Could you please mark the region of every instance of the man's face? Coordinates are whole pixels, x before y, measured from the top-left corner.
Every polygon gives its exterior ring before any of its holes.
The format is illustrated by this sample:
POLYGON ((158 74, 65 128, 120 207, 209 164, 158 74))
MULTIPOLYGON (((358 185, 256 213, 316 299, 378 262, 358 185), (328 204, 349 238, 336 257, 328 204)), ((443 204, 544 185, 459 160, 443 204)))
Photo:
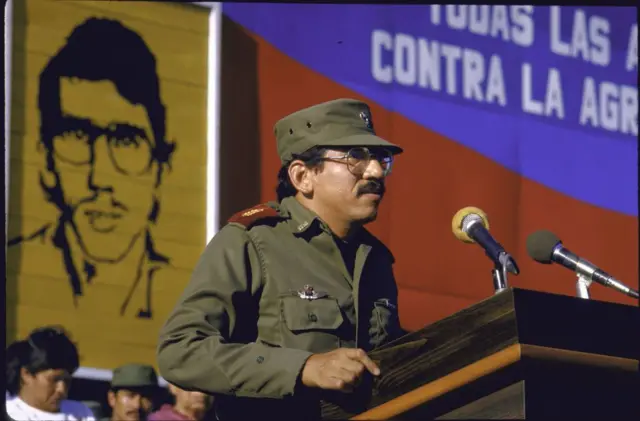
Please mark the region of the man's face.
POLYGON ((22 368, 21 375, 23 393, 30 396, 30 398, 37 408, 49 412, 58 412, 61 401, 66 399, 68 392, 71 379, 71 375, 66 370, 60 369, 49 369, 37 372, 36 374, 29 373, 26 369, 22 368))
POLYGON ((373 159, 350 165, 344 157, 347 150, 327 150, 323 168, 314 175, 313 190, 313 196, 315 201, 335 215, 346 221, 366 223, 373 221, 377 217, 378 207, 384 195, 384 190, 385 173, 379 160, 373 159))
POLYGON ((73 211, 73 219, 81 245, 89 256, 99 261, 116 261, 124 256, 135 239, 145 230, 153 204, 158 164, 151 159, 155 141, 150 121, 145 108, 131 103, 121 96, 111 81, 91 81, 63 77, 60 81, 60 96, 62 115, 57 136, 53 137, 53 154, 65 202, 73 211))
POLYGON ((120 389, 118 391, 108 391, 108 402, 112 409, 112 414, 111 419, 114 421, 135 421, 144 420, 152 409, 152 399, 149 391, 144 390, 120 389))

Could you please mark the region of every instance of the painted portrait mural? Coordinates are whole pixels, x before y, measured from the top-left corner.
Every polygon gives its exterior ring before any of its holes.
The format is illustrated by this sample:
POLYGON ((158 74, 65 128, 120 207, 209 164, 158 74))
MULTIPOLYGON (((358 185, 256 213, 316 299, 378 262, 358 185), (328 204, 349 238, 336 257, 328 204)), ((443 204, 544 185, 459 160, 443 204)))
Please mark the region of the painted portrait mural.
POLYGON ((10 184, 8 232, 7 339, 43 324, 60 323, 70 330, 79 344, 83 366, 107 368, 132 360, 153 363, 158 329, 183 289, 205 241, 206 74, 208 27, 208 10, 197 6, 167 3, 153 3, 30 0, 14 7, 14 52, 13 57, 10 184))

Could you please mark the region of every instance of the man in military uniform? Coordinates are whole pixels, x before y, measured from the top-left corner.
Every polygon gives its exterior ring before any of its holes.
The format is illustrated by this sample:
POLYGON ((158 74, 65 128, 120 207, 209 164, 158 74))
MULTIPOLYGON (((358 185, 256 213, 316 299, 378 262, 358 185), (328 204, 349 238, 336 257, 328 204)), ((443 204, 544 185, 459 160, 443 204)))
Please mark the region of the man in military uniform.
POLYGON ((319 416, 319 402, 328 391, 350 392, 369 374, 379 376, 379 369, 365 353, 404 334, 399 324, 397 305, 397 291, 392 268, 394 260, 390 251, 362 226, 375 219, 395 155, 402 152, 401 148, 375 135, 369 107, 359 100, 339 99, 304 109, 277 121, 275 132, 282 168, 279 174, 278 202, 261 205, 236 214, 209 243, 195 268, 190 282, 161 332, 158 353, 159 371, 170 382, 185 388, 218 395, 217 415, 219 419, 246 419, 269 416, 308 419, 319 416))

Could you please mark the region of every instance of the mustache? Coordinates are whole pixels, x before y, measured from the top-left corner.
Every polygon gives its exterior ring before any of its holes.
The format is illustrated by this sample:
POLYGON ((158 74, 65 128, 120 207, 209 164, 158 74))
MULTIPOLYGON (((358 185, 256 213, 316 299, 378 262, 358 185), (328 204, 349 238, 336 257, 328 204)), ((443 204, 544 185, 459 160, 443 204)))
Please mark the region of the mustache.
MULTIPOLYGON (((111 204, 115 209, 119 209, 125 211, 129 211, 128 207, 114 198, 112 195, 110 199, 111 204)), ((83 199, 79 201, 76 205, 76 207, 87 203, 93 203, 98 201, 98 198, 99 194, 95 194, 95 195, 83 199)))
POLYGON ((357 191, 357 195, 360 196, 366 194, 377 194, 381 196, 385 194, 386 188, 383 182, 375 180, 371 180, 359 187, 357 191))

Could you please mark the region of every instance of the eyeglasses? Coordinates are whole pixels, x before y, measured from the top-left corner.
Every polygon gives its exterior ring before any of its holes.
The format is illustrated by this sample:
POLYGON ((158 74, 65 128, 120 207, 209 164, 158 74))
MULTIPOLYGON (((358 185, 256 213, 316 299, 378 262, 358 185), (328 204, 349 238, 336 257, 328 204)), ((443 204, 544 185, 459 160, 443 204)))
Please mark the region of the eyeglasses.
POLYGON ((348 150, 344 155, 336 157, 325 157, 321 160, 328 161, 333 161, 341 163, 346 163, 349 170, 353 175, 361 176, 365 172, 371 161, 373 159, 379 162, 383 170, 383 175, 386 176, 390 174, 394 158, 392 153, 388 150, 382 148, 373 150, 373 151, 365 147, 356 147, 348 150))
POLYGON ((65 117, 59 129, 53 139, 53 145, 54 154, 63 161, 76 165, 84 165, 93 164, 95 157, 94 145, 97 139, 104 137, 107 143, 109 155, 112 163, 117 171, 130 175, 141 175, 149 171, 153 160, 151 144, 143 129, 127 124, 113 124, 106 128, 97 127, 87 120, 65 117))

